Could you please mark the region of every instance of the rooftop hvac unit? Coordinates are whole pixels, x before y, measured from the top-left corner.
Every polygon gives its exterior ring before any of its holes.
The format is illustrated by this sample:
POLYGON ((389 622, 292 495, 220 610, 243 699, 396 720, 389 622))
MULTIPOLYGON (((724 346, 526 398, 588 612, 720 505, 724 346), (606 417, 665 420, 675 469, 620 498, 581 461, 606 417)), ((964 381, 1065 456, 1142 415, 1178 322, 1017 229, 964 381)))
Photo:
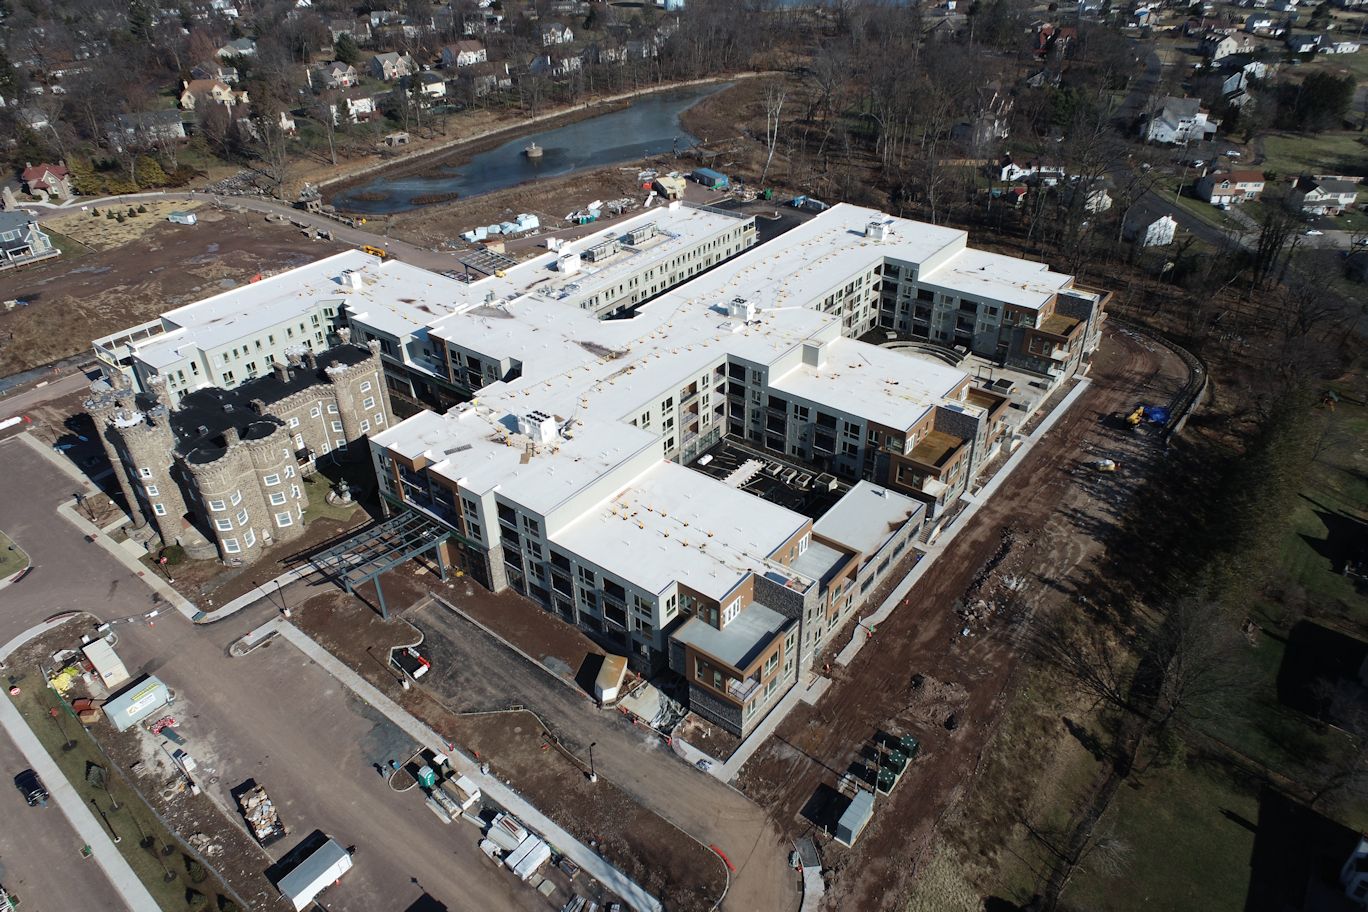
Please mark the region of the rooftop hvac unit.
POLYGON ((866 237, 875 242, 881 242, 884 238, 885 226, 879 222, 871 222, 867 224, 866 233, 866 237))
POLYGON ((755 304, 741 297, 735 297, 728 305, 728 315, 741 318, 748 322, 756 319, 757 309, 755 304))
POLYGON ((656 223, 652 222, 648 224, 639 226, 627 232, 623 236, 623 240, 629 245, 635 246, 657 235, 658 231, 656 223))
POLYGON ((573 274, 579 271, 581 264, 581 259, 579 255, 574 253, 566 253, 557 258, 557 270, 563 274, 573 274))
POLYGON ((554 418, 540 411, 534 411, 518 416, 518 430, 520 434, 529 438, 538 444, 550 444, 555 441, 557 434, 557 425, 554 418))
POLYGON ((593 246, 584 251, 583 258, 590 262, 599 262, 607 259, 620 251, 622 243, 618 240, 611 240, 593 246))
POLYGON ((355 289, 359 289, 363 286, 362 273, 358 270, 345 270, 340 277, 340 283, 345 287, 349 287, 355 289))

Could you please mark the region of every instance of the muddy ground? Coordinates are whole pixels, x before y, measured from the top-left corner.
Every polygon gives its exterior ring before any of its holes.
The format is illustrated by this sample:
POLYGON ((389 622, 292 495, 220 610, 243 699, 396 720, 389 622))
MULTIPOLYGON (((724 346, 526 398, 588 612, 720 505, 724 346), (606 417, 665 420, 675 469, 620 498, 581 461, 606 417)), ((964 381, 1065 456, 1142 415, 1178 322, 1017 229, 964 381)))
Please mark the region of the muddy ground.
POLYGON ((92 234, 118 223, 86 214, 63 215, 62 219, 90 219, 93 242, 104 247, 79 257, 0 274, 0 300, 17 299, 28 304, 0 314, 0 377, 89 350, 91 340, 151 319, 162 312, 248 282, 257 273, 268 274, 300 266, 344 249, 347 245, 304 237, 297 228, 267 223, 260 215, 201 210, 196 226, 183 226, 152 219, 150 213, 125 222, 118 231, 131 237, 94 238, 92 234))
MULTIPOLYGON (((1093 383, 994 496, 967 523, 909 594, 907 603, 886 620, 848 668, 833 665, 835 685, 814 708, 800 704, 743 770, 739 781, 744 792, 769 810, 791 837, 814 836, 821 845, 829 883, 827 908, 901 909, 921 865, 929 859, 937 826, 956 806, 982 762, 984 749, 1010 698, 1010 684, 1021 658, 1023 637, 1063 599, 1075 598, 1070 581, 1101 551, 1101 542, 1148 465, 1164 452, 1158 434, 1118 429, 1114 415, 1138 401, 1166 401, 1184 384, 1187 371, 1175 355, 1115 331, 1105 340, 1092 372, 1093 383), (874 817, 852 850, 825 838, 820 807, 878 730, 909 732, 922 742, 922 753, 890 796, 878 800, 874 817), (1116 474, 1098 475, 1085 463, 1107 456, 1122 465, 1116 474)), ((835 642, 842 647, 850 636, 845 631, 835 642)))

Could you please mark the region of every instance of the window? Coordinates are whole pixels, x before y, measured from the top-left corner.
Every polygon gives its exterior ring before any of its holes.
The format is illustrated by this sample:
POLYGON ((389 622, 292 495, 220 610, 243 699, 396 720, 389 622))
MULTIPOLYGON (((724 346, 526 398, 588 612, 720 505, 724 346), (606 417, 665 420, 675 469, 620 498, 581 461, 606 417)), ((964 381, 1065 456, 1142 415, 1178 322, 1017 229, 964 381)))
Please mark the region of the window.
POLYGON ((155 485, 147 485, 145 488, 146 494, 150 497, 159 495, 159 487, 155 485))
POLYGON ((295 468, 291 465, 287 465, 285 475, 287 478, 291 478, 295 477, 295 468))
POLYGON ((339 421, 332 421, 331 424, 331 428, 334 433, 339 433, 343 432, 343 424, 339 421))
POLYGON ((593 587, 597 581, 593 570, 585 566, 581 565, 578 569, 579 576, 582 584, 589 587, 593 587))
POLYGON ((234 376, 232 371, 226 371, 223 375, 223 382, 230 384, 234 381, 234 376))
POLYGON ((241 551, 240 545, 236 538, 223 539, 223 548, 226 553, 237 553, 241 551))
POLYGON ((375 402, 374 397, 367 397, 363 402, 363 408, 368 410, 374 408, 375 402))
POLYGON ((378 413, 374 415, 374 422, 376 426, 380 426, 384 424, 384 418, 383 414, 378 413))
POLYGON ((367 432, 370 428, 370 424, 368 420, 362 420, 359 428, 361 432, 367 432))
POLYGON ((270 503, 277 506, 285 504, 287 499, 285 492, 280 491, 270 493, 270 503))
POLYGON ((209 509, 213 511, 222 511, 226 509, 225 501, 221 500, 213 500, 208 502, 209 509))
POLYGON ((534 536, 540 536, 539 525, 538 521, 524 515, 523 520, 523 528, 525 533, 534 536))
POLYGON ((161 516, 165 516, 167 512, 165 507, 162 503, 153 504, 153 510, 156 515, 161 516))
POLYGON ((237 522, 239 526, 245 526, 249 518, 248 513, 245 509, 238 512, 236 516, 237 522))
POLYGON ((319 418, 321 415, 320 409, 317 407, 313 407, 315 408, 311 409, 310 416, 313 418, 319 418))
POLYGON ((265 485, 270 486, 279 485, 281 482, 281 478, 279 474, 274 474, 263 477, 263 481, 265 485))
POLYGON ((359 388, 360 392, 364 393, 369 392, 372 388, 371 382, 367 381, 361 384, 359 388))
POLYGON ((233 524, 231 519, 215 519, 215 525, 218 530, 225 531, 231 531, 233 528, 233 524))
POLYGON ((303 449, 305 445, 304 440, 302 434, 297 434, 294 439, 296 447, 303 449))
POLYGON ((256 542, 256 535, 254 529, 248 529, 244 536, 244 543, 246 547, 252 547, 256 542))
POLYGON ((230 499, 232 505, 235 506, 241 503, 242 497, 240 490, 232 495, 230 499))
POLYGON ((298 499, 301 495, 301 491, 299 485, 291 485, 291 494, 293 498, 298 499))
POLYGON ((139 473, 141 477, 145 478, 149 478, 153 477, 152 469, 150 468, 144 467, 139 469, 139 473))
POLYGON ((335 449, 340 450, 347 450, 347 441, 340 439, 335 440, 335 449))
POLYGON ((285 527, 293 525, 293 518, 290 512, 287 509, 287 511, 275 514, 275 520, 278 527, 285 527))
POLYGON ((727 606, 723 613, 723 625, 731 622, 739 615, 741 606, 741 600, 737 599, 727 606))
POLYGON ((326 407, 329 414, 338 414, 338 407, 334 404, 330 404, 326 407))
POLYGON ((482 539, 482 532, 481 528, 477 523, 471 522, 467 522, 467 529, 470 536, 476 539, 482 539))
POLYGON ((291 417, 288 422, 288 426, 291 428, 295 428, 299 426, 300 420, 296 417, 291 417))

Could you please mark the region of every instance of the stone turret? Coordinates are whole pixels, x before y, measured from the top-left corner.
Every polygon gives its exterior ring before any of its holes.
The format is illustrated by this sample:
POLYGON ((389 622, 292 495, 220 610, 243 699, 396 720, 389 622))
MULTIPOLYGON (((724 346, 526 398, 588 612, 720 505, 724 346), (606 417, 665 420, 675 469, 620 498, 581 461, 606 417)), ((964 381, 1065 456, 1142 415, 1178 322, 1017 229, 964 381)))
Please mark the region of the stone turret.
POLYGON ((332 388, 352 461, 370 461, 369 446, 364 441, 370 433, 376 433, 388 427, 392 421, 388 398, 384 391, 384 372, 380 357, 379 341, 368 342, 370 357, 349 366, 344 366, 335 361, 324 371, 332 388))
POLYGON ((120 400, 119 389, 105 389, 106 384, 97 381, 92 387, 92 396, 85 404, 86 411, 91 417, 128 507, 135 529, 146 527, 147 520, 142 511, 129 476, 128 466, 123 456, 121 428, 117 425, 133 420, 130 410, 132 403, 132 394, 128 393, 126 404, 120 400))
POLYGON ((179 538, 186 507, 175 473, 174 453, 176 446, 176 438, 169 421, 170 410, 159 403, 141 415, 141 420, 121 426, 122 422, 115 421, 136 476, 132 479, 143 515, 156 524, 164 545, 170 545, 179 538))

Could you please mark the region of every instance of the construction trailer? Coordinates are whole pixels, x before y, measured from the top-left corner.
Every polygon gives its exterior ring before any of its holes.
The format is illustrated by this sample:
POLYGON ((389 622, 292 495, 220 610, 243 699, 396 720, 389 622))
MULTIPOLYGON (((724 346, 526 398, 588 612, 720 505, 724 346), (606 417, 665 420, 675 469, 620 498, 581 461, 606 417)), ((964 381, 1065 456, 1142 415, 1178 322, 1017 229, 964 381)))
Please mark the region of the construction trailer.
POLYGON ((109 644, 103 638, 86 644, 82 647, 82 651, 106 689, 112 691, 130 680, 130 676, 122 662, 109 644))
POLYGON ((276 885, 284 897, 292 903, 297 912, 303 912, 324 889, 338 881, 343 874, 353 866, 351 854, 332 837, 307 857, 276 885))
POLYGON ((108 700, 102 707, 105 714, 118 730, 125 731, 140 721, 156 713, 170 702, 170 694, 165 685, 153 675, 108 700))
POLYGON ((690 173, 690 177, 695 181, 705 187, 715 190, 724 190, 729 188, 730 182, 727 176, 708 168, 699 168, 690 173))
POLYGON ((601 703, 609 703, 617 699, 620 693, 627 669, 627 658, 620 656, 606 655, 594 682, 595 698, 601 703))

